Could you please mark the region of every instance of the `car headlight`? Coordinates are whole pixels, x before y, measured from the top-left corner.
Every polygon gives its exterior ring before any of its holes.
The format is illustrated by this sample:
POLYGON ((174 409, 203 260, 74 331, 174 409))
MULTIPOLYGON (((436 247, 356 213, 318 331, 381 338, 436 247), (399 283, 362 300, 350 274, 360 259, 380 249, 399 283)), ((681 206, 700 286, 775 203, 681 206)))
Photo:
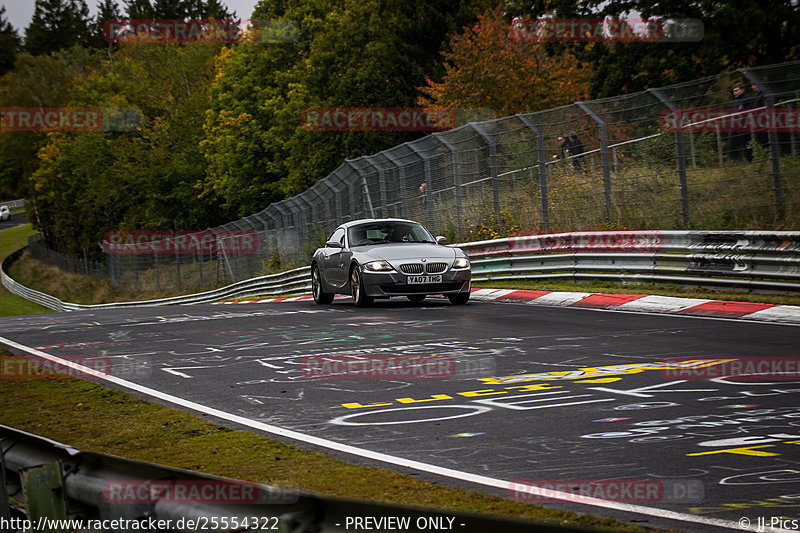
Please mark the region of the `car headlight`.
POLYGON ((455 259, 452 266, 453 269, 463 269, 468 268, 470 267, 470 263, 468 259, 463 257, 460 257, 455 259))
POLYGON ((388 262, 384 260, 378 260, 374 261, 368 262, 363 265, 366 271, 381 272, 385 272, 394 270, 392 266, 388 262))

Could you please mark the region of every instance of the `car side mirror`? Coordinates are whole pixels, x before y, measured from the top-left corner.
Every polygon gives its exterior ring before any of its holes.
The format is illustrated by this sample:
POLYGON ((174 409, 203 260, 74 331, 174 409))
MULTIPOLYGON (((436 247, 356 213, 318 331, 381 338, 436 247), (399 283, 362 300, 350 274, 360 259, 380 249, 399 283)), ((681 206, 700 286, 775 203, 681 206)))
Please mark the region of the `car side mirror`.
POLYGON ((442 236, 437 236, 435 239, 437 244, 442 245, 444 245, 447 241, 446 237, 442 236))
POLYGON ((326 247, 333 248, 342 248, 342 244, 340 242, 336 241, 327 241, 325 245, 326 247))

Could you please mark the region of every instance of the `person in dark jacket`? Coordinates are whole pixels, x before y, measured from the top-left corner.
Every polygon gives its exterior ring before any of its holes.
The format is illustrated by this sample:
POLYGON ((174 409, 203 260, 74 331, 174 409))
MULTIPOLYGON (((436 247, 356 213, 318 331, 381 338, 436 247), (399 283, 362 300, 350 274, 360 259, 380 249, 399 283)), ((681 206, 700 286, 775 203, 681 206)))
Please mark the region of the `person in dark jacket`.
POLYGON ((584 158, 579 156, 584 153, 584 146, 578 137, 577 133, 574 130, 569 132, 570 152, 573 158, 573 164, 576 170, 581 170, 584 165, 584 158))
MULTIPOLYGON (((751 138, 750 131, 737 131, 743 128, 733 126, 737 121, 734 117, 727 121, 731 126, 728 135, 728 149, 729 155, 732 160, 740 160, 743 155, 748 162, 752 162, 752 148, 747 146, 751 138)), ((746 93, 744 84, 739 83, 733 87, 734 103, 731 113, 740 113, 745 110, 753 108, 753 98, 746 93)), ((739 119, 738 122, 744 125, 745 119, 739 119)))
POLYGON ((561 135, 557 137, 560 148, 560 153, 553 156, 554 159, 559 160, 565 160, 572 155, 571 150, 572 144, 570 139, 566 136, 561 135))

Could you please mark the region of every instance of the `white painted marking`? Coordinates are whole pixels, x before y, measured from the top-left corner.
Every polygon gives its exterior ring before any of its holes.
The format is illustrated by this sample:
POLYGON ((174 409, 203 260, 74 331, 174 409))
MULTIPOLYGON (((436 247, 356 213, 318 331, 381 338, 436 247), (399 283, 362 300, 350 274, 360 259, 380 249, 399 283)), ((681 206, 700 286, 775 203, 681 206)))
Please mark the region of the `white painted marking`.
POLYGON ((552 292, 535 299, 527 303, 531 303, 545 305, 568 306, 578 302, 596 293, 574 292, 552 292))
POLYGON ((757 311, 749 314, 742 318, 779 322, 787 322, 800 323, 800 306, 795 306, 783 305, 757 311))
MULTIPOLYGON (((0 343, 35 356, 67 366, 104 380, 154 398, 180 406, 186 409, 202 413, 271 434, 317 446, 369 459, 481 485, 510 491, 512 488, 532 494, 539 494, 541 490, 546 490, 549 498, 567 501, 574 503, 575 498, 574 494, 551 490, 535 486, 489 477, 395 456, 329 440, 267 424, 229 413, 112 376, 106 375, 91 369, 15 342, 0 336, 0 343)), ((587 497, 580 500, 582 504, 667 519, 704 524, 736 530, 741 530, 740 525, 733 521, 703 517, 646 506, 587 497)))
POLYGON ((662 312, 664 313, 675 312, 712 301, 707 299, 698 299, 649 295, 639 299, 619 305, 616 309, 625 310, 639 310, 649 312, 662 312))

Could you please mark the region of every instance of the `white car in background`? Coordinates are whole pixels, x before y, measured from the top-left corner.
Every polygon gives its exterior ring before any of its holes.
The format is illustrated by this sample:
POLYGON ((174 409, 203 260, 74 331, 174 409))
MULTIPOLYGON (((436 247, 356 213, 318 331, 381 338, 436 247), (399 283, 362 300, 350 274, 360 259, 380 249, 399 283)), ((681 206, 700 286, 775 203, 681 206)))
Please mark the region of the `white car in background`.
POLYGON ((0 221, 2 221, 9 220, 11 216, 10 210, 8 206, 2 205, 4 206, 0 206, 0 221))

